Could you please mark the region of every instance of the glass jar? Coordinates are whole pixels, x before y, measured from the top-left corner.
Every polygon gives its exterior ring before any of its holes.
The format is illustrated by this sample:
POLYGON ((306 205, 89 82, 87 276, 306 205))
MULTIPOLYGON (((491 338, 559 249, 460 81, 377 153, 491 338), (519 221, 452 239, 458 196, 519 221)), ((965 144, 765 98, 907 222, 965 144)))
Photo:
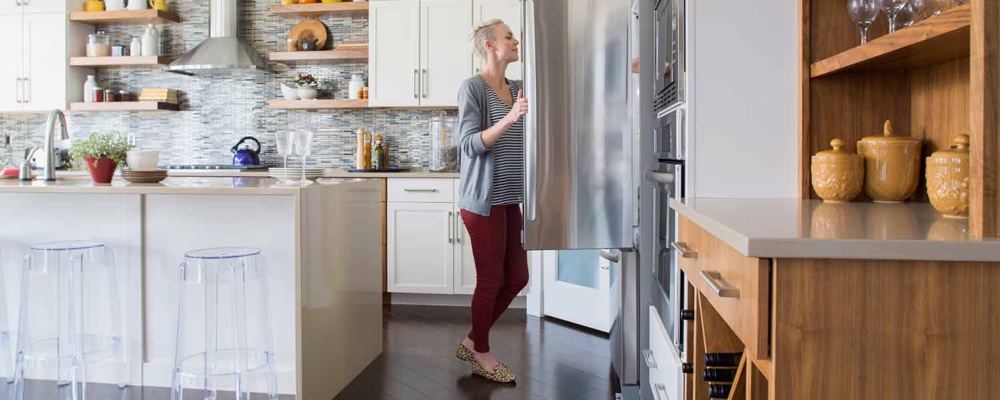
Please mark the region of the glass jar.
POLYGON ((88 35, 88 41, 86 51, 87 57, 106 57, 111 55, 110 36, 103 31, 97 31, 96 33, 88 35))
POLYGON ((457 139, 455 134, 455 130, 457 122, 457 116, 450 116, 442 113, 432 118, 429 125, 431 140, 431 150, 430 171, 435 172, 457 172, 459 167, 458 162, 458 154, 457 139))

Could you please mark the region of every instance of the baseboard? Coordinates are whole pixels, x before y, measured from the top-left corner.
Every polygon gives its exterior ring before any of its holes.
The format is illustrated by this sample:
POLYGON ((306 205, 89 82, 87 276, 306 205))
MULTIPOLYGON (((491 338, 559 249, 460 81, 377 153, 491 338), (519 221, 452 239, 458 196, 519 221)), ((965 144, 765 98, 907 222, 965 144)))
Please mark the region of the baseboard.
MULTIPOLYGON (((450 306, 455 307, 470 307, 472 298, 472 295, 451 295, 429 294, 391 293, 390 298, 391 304, 404 305, 450 306)), ((511 304, 509 308, 520 309, 526 309, 526 300, 525 296, 517 296, 511 304)))

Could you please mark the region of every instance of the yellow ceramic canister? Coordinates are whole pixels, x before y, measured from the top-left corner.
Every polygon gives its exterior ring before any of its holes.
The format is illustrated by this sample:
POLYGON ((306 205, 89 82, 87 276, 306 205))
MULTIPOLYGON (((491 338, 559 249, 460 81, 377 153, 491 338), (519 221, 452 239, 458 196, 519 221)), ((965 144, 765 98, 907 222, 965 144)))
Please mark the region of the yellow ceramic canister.
POLYGON ((105 5, 103 0, 88 0, 84 2, 84 11, 92 12, 95 11, 105 11, 105 5))
POLYGON ((867 137, 858 142, 858 153, 865 158, 865 193, 873 200, 877 202, 902 202, 911 196, 915 191, 919 183, 920 161, 922 141, 908 136, 894 136, 891 122, 887 120, 884 125, 884 135, 867 137))
POLYGON ((969 212, 969 172, 970 168, 969 147, 969 135, 962 134, 953 139, 951 149, 936 151, 926 159, 927 170, 926 171, 927 193, 932 205, 946 217, 957 218, 968 218, 969 212))
POLYGON ((824 150, 811 157, 811 178, 813 187, 819 197, 825 201, 838 202, 849 202, 860 194, 864 178, 864 158, 858 155, 850 153, 844 149, 845 142, 837 137, 830 142, 832 150, 824 150))

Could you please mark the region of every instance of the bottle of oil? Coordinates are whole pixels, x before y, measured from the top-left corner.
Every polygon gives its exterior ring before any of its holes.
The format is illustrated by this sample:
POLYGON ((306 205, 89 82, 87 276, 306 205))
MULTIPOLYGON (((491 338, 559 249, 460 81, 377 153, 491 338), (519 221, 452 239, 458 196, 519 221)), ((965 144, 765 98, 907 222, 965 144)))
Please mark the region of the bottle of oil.
POLYGON ((381 170, 385 169, 384 160, 385 162, 384 155, 383 138, 381 135, 377 135, 375 139, 375 146, 372 152, 372 169, 377 170, 381 170))

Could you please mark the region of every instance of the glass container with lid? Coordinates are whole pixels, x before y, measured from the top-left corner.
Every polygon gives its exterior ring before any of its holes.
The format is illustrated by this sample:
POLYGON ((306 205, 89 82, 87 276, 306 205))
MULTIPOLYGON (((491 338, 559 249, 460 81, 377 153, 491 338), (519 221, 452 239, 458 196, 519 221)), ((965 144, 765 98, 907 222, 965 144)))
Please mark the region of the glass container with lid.
POLYGON ((455 130, 457 125, 457 116, 450 116, 441 112, 438 116, 432 117, 429 123, 429 128, 431 140, 430 171, 435 172, 457 172, 459 167, 458 162, 458 153, 457 138, 455 134, 455 130))
POLYGON ((96 33, 88 35, 88 41, 86 51, 87 57, 106 57, 111 55, 110 36, 103 31, 97 31, 96 33))

